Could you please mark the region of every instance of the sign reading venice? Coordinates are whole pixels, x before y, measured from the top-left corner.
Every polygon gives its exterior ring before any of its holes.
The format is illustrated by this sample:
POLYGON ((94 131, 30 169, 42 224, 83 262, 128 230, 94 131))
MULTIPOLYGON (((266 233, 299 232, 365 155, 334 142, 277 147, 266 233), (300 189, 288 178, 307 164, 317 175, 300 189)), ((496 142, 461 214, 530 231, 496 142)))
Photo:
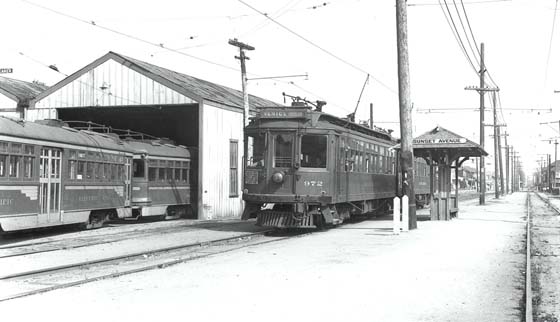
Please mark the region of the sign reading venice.
POLYGON ((447 139, 443 138, 441 139, 413 139, 413 144, 462 144, 467 142, 467 139, 463 138, 449 138, 447 139))

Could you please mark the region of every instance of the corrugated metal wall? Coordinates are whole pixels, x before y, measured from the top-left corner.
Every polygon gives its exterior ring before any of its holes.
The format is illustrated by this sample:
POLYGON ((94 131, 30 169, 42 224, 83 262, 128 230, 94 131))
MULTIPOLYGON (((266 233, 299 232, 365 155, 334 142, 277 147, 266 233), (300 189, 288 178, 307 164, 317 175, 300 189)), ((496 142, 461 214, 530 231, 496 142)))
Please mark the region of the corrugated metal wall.
POLYGON ((206 104, 203 107, 203 120, 202 129, 203 147, 201 147, 201 167, 203 172, 202 183, 202 213, 198 215, 200 219, 213 219, 233 217, 241 217, 243 206, 241 184, 243 144, 243 116, 242 111, 233 111, 219 108, 206 104), (237 158, 238 162, 237 178, 238 190, 237 196, 230 198, 230 140, 237 140, 238 144, 237 158))
POLYGON ((189 104, 197 102, 115 61, 110 59, 61 88, 35 103, 35 109, 50 108, 106 106, 146 105, 161 104, 189 104))

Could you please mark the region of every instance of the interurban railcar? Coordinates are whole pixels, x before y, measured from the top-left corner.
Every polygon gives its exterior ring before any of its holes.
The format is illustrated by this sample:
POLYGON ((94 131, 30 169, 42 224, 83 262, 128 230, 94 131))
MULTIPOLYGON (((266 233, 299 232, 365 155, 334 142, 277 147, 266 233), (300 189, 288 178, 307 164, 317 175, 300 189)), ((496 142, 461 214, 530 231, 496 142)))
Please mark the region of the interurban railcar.
POLYGON ((56 120, 29 122, 0 117, 0 230, 9 231, 72 224, 82 224, 87 228, 101 227, 108 218, 133 218, 152 216, 176 217, 190 214, 191 192, 191 154, 188 148, 156 140, 144 140, 122 139, 114 133, 102 133, 68 127, 66 123, 56 120))
MULTIPOLYGON (((244 184, 243 199, 246 203, 243 219, 257 217, 257 225, 280 228, 311 228, 340 223, 354 214, 388 209, 399 188, 397 177, 398 164, 395 151, 391 148, 398 143, 387 131, 377 128, 373 129, 303 106, 262 108, 246 128, 246 162, 244 172, 244 184)), ((422 160, 416 160, 416 171, 420 189, 416 193, 418 203, 423 204, 428 201, 429 173, 426 163, 422 160)))
POLYGON ((129 217, 131 181, 130 174, 133 151, 119 140, 107 135, 72 129, 54 120, 35 122, 29 122, 0 117, 0 228, 5 231, 35 228, 67 224, 82 223, 90 228, 102 225, 108 216, 129 217))
POLYGON ((194 212, 191 206, 192 181, 196 177, 192 172, 191 162, 193 150, 183 146, 179 146, 159 140, 126 140, 127 145, 131 147, 134 151, 132 181, 132 217, 164 216, 167 218, 192 217, 194 212))

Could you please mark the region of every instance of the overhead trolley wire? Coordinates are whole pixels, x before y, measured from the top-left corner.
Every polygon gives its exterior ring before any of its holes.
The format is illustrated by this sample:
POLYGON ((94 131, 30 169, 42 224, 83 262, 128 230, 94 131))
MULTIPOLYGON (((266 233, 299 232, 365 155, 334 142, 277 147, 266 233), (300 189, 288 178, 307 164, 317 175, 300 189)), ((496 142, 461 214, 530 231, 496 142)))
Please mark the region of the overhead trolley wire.
MULTIPOLYGON (((457 13, 458 19, 463 31, 466 36, 466 39, 469 47, 476 61, 480 61, 479 56, 480 58, 480 52, 477 46, 476 48, 476 52, 473 48, 472 42, 468 36, 465 26, 458 7, 455 0, 453 0, 453 4, 457 13)), ((466 11, 462 11, 465 13, 465 17, 466 15, 466 11)), ((473 38, 473 42, 475 42, 474 37, 471 38, 473 38)), ((461 0, 461 4, 462 3, 464 2, 461 0)), ((471 31, 471 36, 472 34, 472 28, 471 31)), ((470 25, 469 23, 469 27, 470 29, 470 25)), ((464 10, 464 5, 463 8, 464 10)), ((475 45, 476 47, 476 42, 475 45)))
POLYGON ((170 51, 190 58, 227 69, 239 72, 239 69, 219 63, 202 58, 192 55, 170 48, 166 47, 163 43, 157 43, 143 39, 139 37, 132 35, 110 28, 98 24, 94 21, 90 21, 73 16, 35 3, 27 0, 20 0, 20 1, 28 4, 51 12, 65 17, 71 19, 94 26, 99 28, 143 43, 160 48, 163 48, 170 51))
POLYGON ((553 37, 555 28, 555 24, 557 13, 558 0, 556 0, 555 3, 551 32, 550 36, 549 45, 546 63, 545 68, 545 77, 544 82, 546 87, 546 85, 548 74, 548 70, 551 52, 552 51, 553 37))
POLYGON ((341 62, 365 74, 370 74, 370 77, 374 79, 375 81, 386 89, 395 94, 398 92, 374 76, 369 72, 358 66, 338 56, 326 49, 318 45, 277 21, 265 13, 259 10, 242 0, 238 0, 238 1, 252 10, 262 15, 293 35, 299 38, 307 43, 323 52, 341 62))
POLYGON ((438 0, 443 13, 449 26, 452 30, 453 34, 461 49, 465 57, 475 73, 478 75, 479 72, 477 67, 475 67, 475 65, 468 54, 458 31, 446 1, 444 0, 445 5, 445 9, 441 2, 441 0, 438 0), (447 9, 447 14, 446 12, 447 9))

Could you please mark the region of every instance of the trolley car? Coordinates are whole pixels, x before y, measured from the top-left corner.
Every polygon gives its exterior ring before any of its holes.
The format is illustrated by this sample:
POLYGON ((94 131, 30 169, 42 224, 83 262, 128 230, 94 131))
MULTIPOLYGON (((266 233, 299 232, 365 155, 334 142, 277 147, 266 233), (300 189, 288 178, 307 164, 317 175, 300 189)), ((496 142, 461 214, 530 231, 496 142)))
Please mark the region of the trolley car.
MULTIPOLYGON (((397 170, 398 166, 395 152, 392 148, 398 141, 387 131, 377 128, 372 129, 322 112, 300 102, 294 102, 291 107, 262 108, 246 128, 246 152, 247 158, 244 171, 244 184, 243 199, 246 203, 242 219, 257 217, 257 225, 278 228, 312 228, 341 223, 352 215, 388 209, 398 190, 397 170)), ((422 205, 428 201, 429 174, 426 163, 422 160, 416 160, 416 173, 422 176, 415 179, 427 188, 416 191, 417 201, 422 205)))
POLYGON ((122 139, 114 133, 102 133, 91 130, 80 130, 58 120, 47 120, 32 122, 0 117, 0 231, 10 231, 71 224, 82 224, 86 228, 98 228, 109 218, 135 218, 150 216, 178 217, 190 214, 190 184, 191 159, 189 149, 156 140, 147 140, 122 139))

